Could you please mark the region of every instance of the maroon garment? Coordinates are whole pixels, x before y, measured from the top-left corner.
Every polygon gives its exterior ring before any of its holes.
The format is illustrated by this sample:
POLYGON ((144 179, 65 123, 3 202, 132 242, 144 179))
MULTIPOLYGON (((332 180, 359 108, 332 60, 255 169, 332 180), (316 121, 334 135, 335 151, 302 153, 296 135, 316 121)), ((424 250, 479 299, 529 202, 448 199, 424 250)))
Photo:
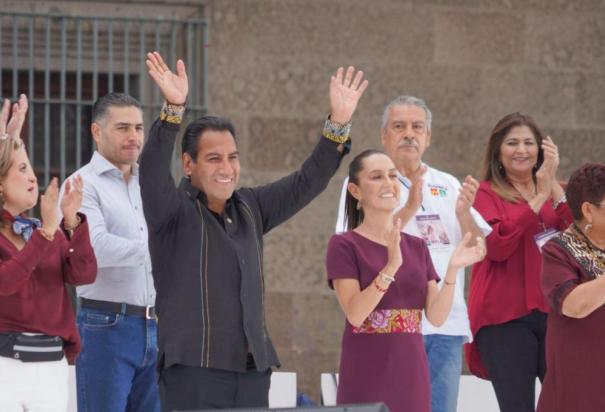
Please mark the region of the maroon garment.
MULTIPOLYGON (((337 403, 342 404, 384 402, 392 412, 429 412, 431 407, 428 365, 421 333, 353 333, 353 326, 346 320, 342 342, 337 403)), ((426 243, 422 239, 402 233, 401 240, 403 264, 395 275, 395 279, 375 309, 424 309, 428 290, 428 281, 440 280, 433 266, 426 243)), ((328 246, 326 263, 329 283, 332 288, 332 279, 349 278, 357 279, 362 290, 371 285, 378 273, 387 263, 387 248, 353 231, 332 236, 328 246)))
POLYGON ((74 232, 72 240, 68 240, 61 230, 56 233, 53 242, 49 242, 36 229, 30 239, 20 251, 0 232, 0 332, 30 332, 62 337, 65 342, 65 351, 68 362, 73 363, 80 350, 80 340, 77 330, 70 298, 65 288, 65 283, 80 285, 94 282, 97 270, 96 259, 90 242, 88 226, 83 215, 80 215, 82 222, 74 232))
MULTIPOLYGON (((547 313, 548 307, 544 300, 540 286, 541 254, 535 242, 534 236, 550 228, 560 231, 565 229, 573 222, 567 203, 561 203, 555 211, 550 200, 544 203, 538 215, 533 212, 526 201, 510 202, 499 196, 487 181, 482 181, 475 200, 474 207, 490 225, 493 230, 486 238, 487 254, 485 259, 473 266, 468 301, 469 319, 473 337, 484 326, 501 324, 525 316, 535 309, 547 313)), ((474 342, 465 345, 466 360, 472 373, 487 380, 487 373, 474 342)))
POLYGON ((538 405, 538 412, 605 412, 605 397, 603 393, 605 386, 605 357, 602 352, 605 347, 605 307, 602 306, 583 319, 570 318, 561 313, 563 301, 572 290, 580 284, 594 279, 580 263, 559 243, 563 238, 550 240, 543 248, 542 286, 544 294, 552 309, 548 317, 546 341, 546 373, 538 405))

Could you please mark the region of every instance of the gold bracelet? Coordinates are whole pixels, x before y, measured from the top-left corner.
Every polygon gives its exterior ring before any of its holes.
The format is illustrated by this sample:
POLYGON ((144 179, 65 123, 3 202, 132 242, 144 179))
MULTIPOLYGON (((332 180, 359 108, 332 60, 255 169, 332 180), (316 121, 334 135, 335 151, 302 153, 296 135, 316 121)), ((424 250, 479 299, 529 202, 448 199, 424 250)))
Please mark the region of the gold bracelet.
POLYGON ((50 242, 53 242, 54 240, 54 234, 50 234, 47 232, 42 228, 41 228, 39 229, 38 229, 40 233, 44 238, 50 242))
POLYGON ((182 121, 185 110, 185 104, 181 105, 177 105, 166 102, 165 101, 160 114, 160 120, 173 124, 180 125, 182 121))

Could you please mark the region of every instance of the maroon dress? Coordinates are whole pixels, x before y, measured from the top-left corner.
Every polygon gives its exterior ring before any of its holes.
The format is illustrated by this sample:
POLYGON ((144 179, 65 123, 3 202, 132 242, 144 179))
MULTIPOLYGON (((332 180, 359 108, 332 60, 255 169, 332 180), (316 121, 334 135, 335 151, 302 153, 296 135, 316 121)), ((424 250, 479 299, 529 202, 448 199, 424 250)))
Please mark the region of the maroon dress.
MULTIPOLYGON (((429 280, 440 280, 432 264, 426 243, 422 239, 401 233, 401 245, 403 264, 395 275, 396 279, 391 285, 376 308, 359 328, 355 328, 347 320, 343 336, 337 397, 337 404, 384 402, 392 412, 430 412, 430 385, 428 367, 421 331, 421 318, 426 300, 429 280)), ((370 240, 353 231, 332 236, 328 246, 326 266, 330 288, 334 279, 354 278, 358 280, 362 290, 371 285, 380 270, 385 266, 388 256, 386 247, 370 240)))
POLYGON ((552 309, 548 317, 546 341, 546 373, 538 405, 538 412, 605 412, 605 357, 602 352, 605 347, 605 306, 601 306, 585 318, 579 319, 567 317, 561 313, 563 301, 575 287, 605 273, 605 252, 592 248, 579 236, 565 232, 550 240, 543 248, 542 289, 552 309))

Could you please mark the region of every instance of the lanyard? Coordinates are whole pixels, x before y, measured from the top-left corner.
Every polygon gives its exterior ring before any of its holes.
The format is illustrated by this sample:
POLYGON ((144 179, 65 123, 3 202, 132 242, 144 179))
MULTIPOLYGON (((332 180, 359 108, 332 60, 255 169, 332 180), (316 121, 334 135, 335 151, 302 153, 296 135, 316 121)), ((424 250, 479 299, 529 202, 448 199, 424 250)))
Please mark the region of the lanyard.
MULTIPOLYGON (((402 177, 398 176, 398 178, 402 185, 407 189, 408 189, 408 193, 409 193, 411 186, 408 185, 402 177)), ((425 206, 424 208, 423 203, 421 203, 421 208, 423 212, 426 211, 425 206)))

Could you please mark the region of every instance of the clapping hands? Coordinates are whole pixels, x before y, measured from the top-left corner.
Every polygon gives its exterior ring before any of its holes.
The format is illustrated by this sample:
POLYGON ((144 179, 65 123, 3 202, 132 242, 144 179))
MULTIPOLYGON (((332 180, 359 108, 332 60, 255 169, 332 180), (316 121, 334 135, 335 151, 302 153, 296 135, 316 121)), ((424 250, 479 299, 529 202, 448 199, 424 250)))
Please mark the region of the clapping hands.
POLYGON ((457 270, 481 261, 485 257, 487 249, 484 238, 480 237, 476 237, 476 243, 474 246, 470 246, 472 236, 470 232, 467 232, 450 257, 449 266, 457 270))
POLYGON ((0 139, 4 139, 9 137, 14 140, 19 141, 21 132, 26 116, 28 109, 28 100, 26 94, 21 94, 18 101, 12 105, 12 111, 10 100, 6 99, 4 100, 0 114, 0 139))
POLYGON ((551 197, 552 186, 553 182, 556 178, 556 174, 559 163, 559 155, 557 147, 549 136, 546 136, 542 142, 542 147, 544 155, 544 159, 542 164, 536 173, 537 188, 537 192, 547 197, 551 197))

